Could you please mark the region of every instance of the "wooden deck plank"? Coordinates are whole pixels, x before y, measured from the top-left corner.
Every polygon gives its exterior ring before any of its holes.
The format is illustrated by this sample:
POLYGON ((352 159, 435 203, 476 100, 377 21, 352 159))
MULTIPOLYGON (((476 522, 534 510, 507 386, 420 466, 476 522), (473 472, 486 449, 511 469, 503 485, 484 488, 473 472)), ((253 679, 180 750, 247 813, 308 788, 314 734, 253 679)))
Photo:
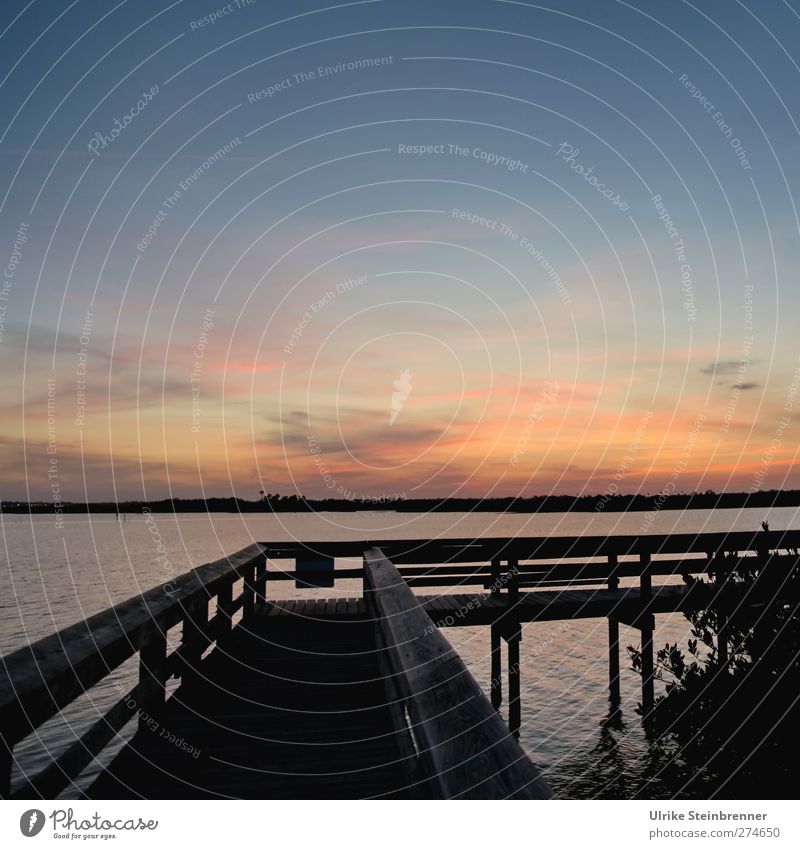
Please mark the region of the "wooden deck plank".
POLYGON ((423 596, 421 599, 424 609, 435 611, 442 611, 447 609, 447 608, 443 601, 442 597, 438 596, 423 596))
POLYGON ((305 616, 310 619, 314 619, 318 616, 320 601, 322 601, 318 599, 311 598, 306 601, 305 610, 305 616))
POLYGON ((270 617, 281 617, 286 615, 285 607, 284 602, 280 601, 273 602, 273 604, 269 614, 270 617))
POLYGON ((423 607, 427 610, 437 613, 452 614, 456 611, 461 604, 459 600, 460 596, 448 595, 440 595, 438 596, 426 597, 423 607))
POLYGON ((294 615, 300 618, 306 618, 309 614, 309 607, 314 602, 307 599, 301 599, 297 600, 293 611, 294 615))

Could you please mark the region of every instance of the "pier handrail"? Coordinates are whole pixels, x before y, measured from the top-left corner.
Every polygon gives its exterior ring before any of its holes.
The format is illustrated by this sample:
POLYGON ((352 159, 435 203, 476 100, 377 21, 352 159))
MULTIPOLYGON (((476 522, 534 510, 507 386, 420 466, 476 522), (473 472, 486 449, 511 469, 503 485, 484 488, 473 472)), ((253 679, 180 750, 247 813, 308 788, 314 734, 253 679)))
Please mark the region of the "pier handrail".
POLYGON ((416 746, 435 795, 444 798, 508 798, 547 799, 553 795, 545 780, 506 728, 458 654, 432 622, 396 568, 380 549, 374 548, 364 553, 365 595, 388 658, 394 681, 408 710, 416 746))
POLYGON ((257 596, 264 597, 265 571, 257 568, 266 561, 262 545, 255 543, 232 555, 204 565, 16 651, 0 659, 0 797, 8 798, 14 746, 135 654, 140 653, 139 682, 125 694, 79 738, 38 775, 27 779, 24 787, 15 792, 14 796, 52 798, 70 783, 134 716, 146 707, 151 711, 164 701, 166 682, 171 675, 186 677, 197 664, 206 648, 230 631, 234 614, 239 610, 252 611, 257 596), (167 630, 182 623, 182 644, 167 656, 167 630), (233 599, 233 584, 243 578, 242 592, 233 599), (217 600, 216 615, 208 619, 209 600, 217 600))
MULTIPOLYGON (((380 548, 393 565, 479 563, 497 559, 522 561, 550 559, 640 556, 707 554, 714 552, 749 552, 800 549, 800 530, 747 531, 652 534, 620 534, 596 536, 585 535, 530 537, 501 537, 370 540, 365 546, 380 548)), ((364 541, 262 542, 271 559, 289 559, 320 556, 347 558, 360 558, 365 548, 364 541)))
MULTIPOLYGON (((617 587, 621 578, 666 575, 695 575, 707 572, 717 557, 733 552, 765 559, 772 553, 800 551, 800 530, 752 531, 590 536, 452 538, 364 541, 262 542, 271 560, 328 558, 361 558, 366 547, 379 548, 413 588, 477 584, 495 591, 499 582, 512 574, 514 587, 543 589, 576 586, 600 586, 617 587)), ((270 581, 302 581, 302 575, 290 569, 272 569, 268 577, 270 581)), ((357 579, 363 577, 363 567, 336 568, 335 579, 357 579)))

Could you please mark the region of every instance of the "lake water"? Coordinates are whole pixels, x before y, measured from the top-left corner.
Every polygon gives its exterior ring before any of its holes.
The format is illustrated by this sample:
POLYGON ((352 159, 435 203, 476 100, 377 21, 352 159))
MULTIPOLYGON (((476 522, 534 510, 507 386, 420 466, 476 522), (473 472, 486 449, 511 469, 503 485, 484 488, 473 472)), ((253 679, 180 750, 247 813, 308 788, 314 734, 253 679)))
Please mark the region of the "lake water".
MULTIPOLYGON (((379 512, 262 515, 208 514, 153 514, 170 562, 160 560, 142 516, 129 515, 123 523, 112 516, 65 516, 63 529, 56 529, 53 516, 1 515, 3 543, 0 576, 0 651, 4 654, 196 567, 231 553, 254 541, 521 536, 642 533, 645 518, 639 513, 448 514, 414 514, 379 512)), ((680 794, 687 776, 681 763, 659 763, 652 754, 635 711, 640 681, 625 659, 624 646, 638 642, 638 632, 621 627, 622 711, 608 723, 607 621, 593 618, 576 622, 532 623, 522 627, 522 745, 561 796, 575 798, 609 796, 665 798, 680 794)), ((22 770, 32 775, 71 742, 136 681, 137 665, 134 658, 14 749, 22 770)), ((800 507, 768 510, 719 510, 661 511, 649 529, 650 533, 756 530, 766 518, 773 530, 800 528, 800 507)), ((444 632, 486 690, 490 678, 487 628, 450 628, 444 632)), ((686 642, 689 627, 683 615, 657 616, 655 643, 686 642)), ((63 797, 75 799, 136 728, 133 721, 120 737, 63 797)), ((269 585, 272 597, 304 597, 314 592, 330 596, 331 590, 295 590, 290 582, 269 585)), ((337 584, 337 594, 360 594, 360 582, 337 584)))

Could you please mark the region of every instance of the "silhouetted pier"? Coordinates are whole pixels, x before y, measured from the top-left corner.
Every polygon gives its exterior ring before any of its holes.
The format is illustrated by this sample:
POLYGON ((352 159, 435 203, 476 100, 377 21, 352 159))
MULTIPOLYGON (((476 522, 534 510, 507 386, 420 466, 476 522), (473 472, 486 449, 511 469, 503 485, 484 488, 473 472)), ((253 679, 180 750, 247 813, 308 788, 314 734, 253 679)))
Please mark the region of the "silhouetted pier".
POLYGON ((151 590, 3 658, 0 674, 1 797, 54 798, 135 718, 140 728, 86 791, 89 798, 352 798, 375 797, 472 798, 549 798, 552 792, 516 740, 521 721, 520 644, 523 623, 596 617, 608 619, 610 698, 619 702, 619 625, 637 629, 642 653, 642 703, 646 714, 654 702, 653 638, 656 614, 701 607, 716 590, 711 585, 653 584, 653 577, 701 575, 746 557, 759 576, 747 606, 775 598, 787 569, 796 565, 800 531, 690 535, 289 543, 258 543, 151 590), (139 682, 39 774, 26 776, 23 785, 10 787, 15 745, 134 655, 139 657, 139 682), (489 625, 492 669, 488 699, 444 636, 446 627, 489 625), (280 599, 268 590, 284 580, 306 586, 306 599, 280 599), (342 580, 360 582, 358 595, 326 597, 323 588, 342 580), (415 588, 458 588, 457 593, 415 595, 415 588), (507 683, 508 729, 497 713, 507 683), (336 558, 360 558, 358 567, 334 567, 336 558), (167 651, 175 628, 181 629, 178 647, 167 651), (167 681, 174 676, 181 684, 167 697, 167 681))

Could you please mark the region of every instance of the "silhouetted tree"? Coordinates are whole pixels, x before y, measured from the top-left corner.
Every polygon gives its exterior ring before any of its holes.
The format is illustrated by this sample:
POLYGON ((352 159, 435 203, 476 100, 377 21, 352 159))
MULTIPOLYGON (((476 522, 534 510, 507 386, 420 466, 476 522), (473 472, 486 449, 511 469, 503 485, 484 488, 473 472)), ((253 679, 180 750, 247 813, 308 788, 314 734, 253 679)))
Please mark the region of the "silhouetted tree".
MULTIPOLYGON (((672 762, 683 762, 695 783, 713 786, 719 795, 727 797, 793 797, 796 792, 793 785, 800 748, 797 731, 800 720, 800 618, 798 614, 800 575, 797 556, 774 557, 766 568, 764 558, 723 553, 713 559, 707 580, 684 577, 685 582, 706 589, 689 597, 689 606, 684 612, 692 627, 685 651, 677 644, 666 644, 656 655, 656 677, 666 685, 646 723, 654 745, 672 762), (727 650, 720 651, 722 639, 727 650)), ((634 670, 641 672, 640 650, 628 647, 634 670)))

